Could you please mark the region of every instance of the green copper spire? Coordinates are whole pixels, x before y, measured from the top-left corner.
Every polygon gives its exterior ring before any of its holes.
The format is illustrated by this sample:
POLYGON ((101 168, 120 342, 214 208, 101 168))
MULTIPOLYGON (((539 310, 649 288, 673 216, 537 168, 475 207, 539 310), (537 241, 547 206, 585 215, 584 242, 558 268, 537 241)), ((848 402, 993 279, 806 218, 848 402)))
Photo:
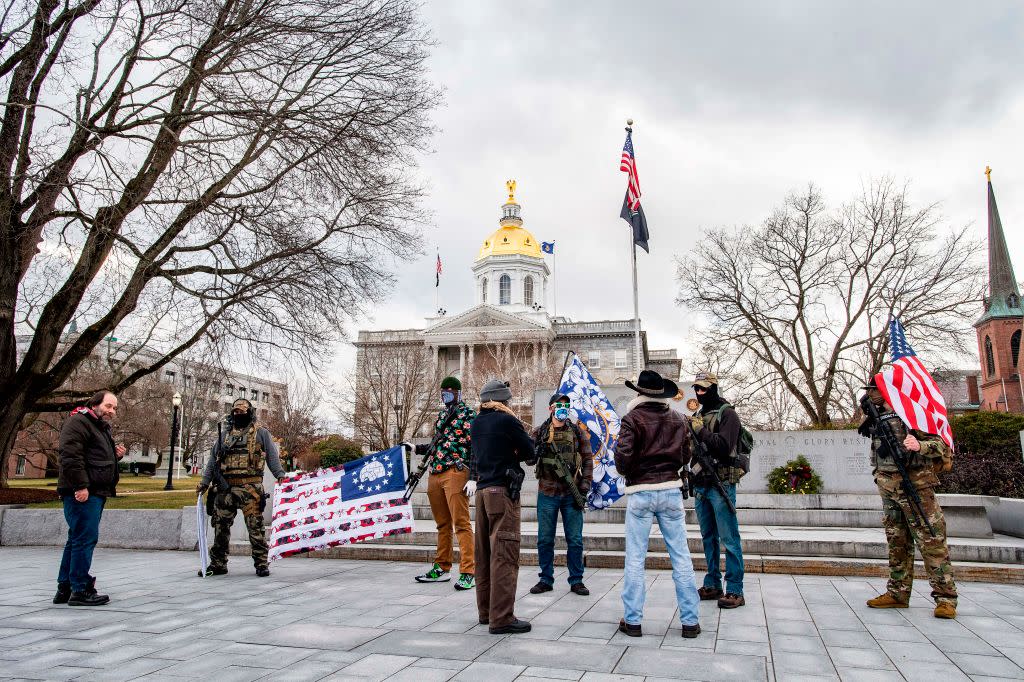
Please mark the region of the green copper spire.
POLYGON ((1020 296, 1017 283, 1005 238, 991 181, 991 169, 986 167, 988 203, 989 285, 984 303, 985 311, 978 323, 995 318, 1018 318, 1024 316, 1024 311, 1021 307, 1020 296))

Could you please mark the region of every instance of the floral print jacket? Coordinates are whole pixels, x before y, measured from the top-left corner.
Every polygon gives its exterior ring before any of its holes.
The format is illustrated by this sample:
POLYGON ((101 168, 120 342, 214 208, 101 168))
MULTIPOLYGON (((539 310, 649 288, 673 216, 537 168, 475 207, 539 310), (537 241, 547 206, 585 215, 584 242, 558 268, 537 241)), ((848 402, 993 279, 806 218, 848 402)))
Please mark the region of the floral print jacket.
MULTIPOLYGON (((470 427, 472 421, 476 416, 476 412, 461 400, 455 408, 456 413, 452 420, 445 427, 438 439, 437 453, 430 464, 430 473, 441 473, 453 467, 460 470, 469 468, 471 454, 470 427)), ((447 414, 447 408, 440 410, 434 427, 436 435, 444 422, 447 414)), ((428 447, 425 443, 417 446, 417 454, 425 455, 428 447)))

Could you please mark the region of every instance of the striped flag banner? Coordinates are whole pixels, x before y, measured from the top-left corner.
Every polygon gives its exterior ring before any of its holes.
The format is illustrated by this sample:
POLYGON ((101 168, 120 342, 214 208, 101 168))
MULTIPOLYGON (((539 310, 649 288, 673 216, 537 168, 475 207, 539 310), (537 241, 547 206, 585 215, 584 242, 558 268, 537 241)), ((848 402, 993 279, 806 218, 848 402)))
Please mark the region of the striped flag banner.
POLYGON ((269 540, 269 559, 273 560, 290 555, 412 532, 414 528, 412 505, 403 499, 407 472, 402 448, 397 446, 339 466, 301 475, 283 481, 274 488, 271 534, 269 540))
POLYGON ((945 402, 937 385, 906 339, 905 331, 899 320, 894 318, 890 323, 889 330, 893 367, 874 376, 875 384, 887 402, 909 428, 939 436, 952 450, 954 446, 952 433, 949 423, 945 402))

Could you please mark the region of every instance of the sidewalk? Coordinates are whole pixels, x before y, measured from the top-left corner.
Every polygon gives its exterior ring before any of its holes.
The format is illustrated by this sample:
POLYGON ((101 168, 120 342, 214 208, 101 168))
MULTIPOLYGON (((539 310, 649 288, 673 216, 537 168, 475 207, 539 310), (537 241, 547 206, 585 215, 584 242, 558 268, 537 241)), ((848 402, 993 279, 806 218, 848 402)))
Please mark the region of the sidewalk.
POLYGON ((98 549, 94 566, 101 590, 112 595, 111 605, 93 609, 51 605, 59 549, 2 547, 0 557, 0 678, 110 680, 309 680, 559 680, 611 681, 816 679, 961 681, 1024 678, 1024 586, 981 583, 961 583, 960 617, 954 622, 933 619, 927 583, 918 581, 910 610, 876 611, 863 606, 885 583, 876 579, 747 574, 746 607, 722 612, 711 602, 701 603, 702 636, 692 640, 681 639, 669 571, 651 571, 643 639, 630 639, 615 631, 621 612, 619 569, 588 570, 589 598, 570 594, 560 568, 555 591, 538 596, 526 593, 536 580, 535 568, 521 569, 516 614, 533 621, 533 633, 499 638, 477 624, 473 593, 458 593, 448 584, 419 585, 411 577, 427 567, 420 564, 292 558, 273 563, 271 578, 257 579, 247 556, 232 559, 228 577, 196 578, 196 553, 98 549))

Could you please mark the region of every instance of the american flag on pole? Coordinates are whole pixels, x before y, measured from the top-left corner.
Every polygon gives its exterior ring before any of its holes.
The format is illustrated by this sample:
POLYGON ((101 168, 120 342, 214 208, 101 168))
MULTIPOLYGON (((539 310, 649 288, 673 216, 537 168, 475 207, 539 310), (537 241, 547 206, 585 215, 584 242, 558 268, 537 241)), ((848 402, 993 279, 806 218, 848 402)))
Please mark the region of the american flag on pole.
POLYGON ((442 273, 442 263, 438 252, 437 256, 436 267, 436 282, 435 287, 439 287, 439 278, 442 273))
POLYGON ((413 531, 414 524, 411 504, 403 499, 406 477, 405 458, 400 445, 336 467, 320 470, 285 480, 274 489, 269 559, 273 560, 293 554, 360 542, 413 531))
POLYGON ((627 133, 620 161, 620 170, 628 174, 628 184, 622 207, 619 216, 632 226, 633 233, 633 240, 635 245, 639 246, 649 253, 649 235, 645 215, 640 202, 641 195, 631 134, 631 128, 627 128, 627 133))
POLYGON ((893 367, 874 376, 875 384, 888 403, 908 427, 927 433, 937 435, 952 449, 953 439, 944 400, 935 382, 908 342, 902 324, 895 317, 889 324, 890 344, 893 367))

